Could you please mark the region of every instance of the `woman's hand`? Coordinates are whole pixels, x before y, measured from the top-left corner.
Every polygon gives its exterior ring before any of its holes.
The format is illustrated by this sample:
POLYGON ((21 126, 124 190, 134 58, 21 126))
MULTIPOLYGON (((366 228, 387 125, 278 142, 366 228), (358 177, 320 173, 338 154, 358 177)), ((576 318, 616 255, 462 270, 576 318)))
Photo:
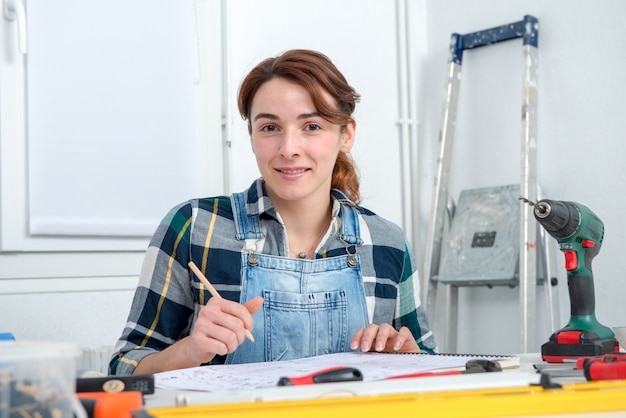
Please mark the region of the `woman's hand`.
POLYGON ((245 330, 251 330, 255 324, 251 316, 262 307, 263 297, 255 297, 243 304, 220 298, 212 297, 201 309, 195 322, 188 346, 188 352, 191 359, 200 364, 210 361, 216 355, 225 355, 234 351, 245 340, 245 330))
POLYGON ((144 357, 138 364, 133 372, 135 374, 151 374, 166 371, 197 366, 210 361, 217 355, 225 355, 235 350, 244 341, 246 329, 251 330, 254 324, 251 316, 262 307, 263 298, 259 297, 252 298, 243 305, 229 300, 213 297, 201 309, 196 320, 192 334, 180 340, 162 351, 144 357))
POLYGON ((388 324, 383 324, 379 325, 373 324, 369 324, 366 328, 357 330, 351 342, 350 346, 352 350, 360 349, 364 352, 371 351, 384 352, 382 351, 409 352, 420 352, 419 347, 408 327, 403 327, 398 331, 388 324))

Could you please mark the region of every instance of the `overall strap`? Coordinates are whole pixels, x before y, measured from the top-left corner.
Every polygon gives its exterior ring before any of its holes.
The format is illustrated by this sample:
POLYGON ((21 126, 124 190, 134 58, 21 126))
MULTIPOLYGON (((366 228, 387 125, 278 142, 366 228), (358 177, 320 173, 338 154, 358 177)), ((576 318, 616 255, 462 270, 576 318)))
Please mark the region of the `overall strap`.
MULTIPOLYGON (((350 204, 339 200, 341 206, 342 228, 339 239, 346 244, 347 250, 350 245, 357 246, 362 245, 363 241, 360 236, 360 232, 358 210, 350 204)), ((353 252, 347 251, 350 253, 356 253, 356 247, 353 252)))
POLYGON ((242 192, 231 194, 231 203, 236 230, 236 240, 247 240, 251 239, 256 240, 263 238, 258 215, 247 215, 244 193, 242 192))

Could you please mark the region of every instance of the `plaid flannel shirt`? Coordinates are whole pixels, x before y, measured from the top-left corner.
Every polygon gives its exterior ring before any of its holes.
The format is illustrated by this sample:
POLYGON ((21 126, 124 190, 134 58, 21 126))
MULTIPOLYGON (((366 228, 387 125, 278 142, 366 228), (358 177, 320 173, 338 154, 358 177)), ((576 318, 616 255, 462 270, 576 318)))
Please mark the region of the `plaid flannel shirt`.
MULTIPOLYGON (((241 285, 241 253, 243 242, 236 240, 230 197, 220 196, 190 200, 175 207, 166 215, 153 236, 147 251, 127 322, 110 364, 110 374, 131 374, 139 361, 146 356, 162 350, 190 334, 198 312, 211 295, 195 280, 187 264, 192 260, 204 272, 223 298, 239 301, 241 285)), ((422 351, 432 353, 435 349, 435 342, 419 297, 419 283, 415 263, 403 232, 398 226, 365 209, 352 203, 359 213, 360 233, 364 243, 356 250, 360 258, 369 320, 372 324, 390 323, 397 329, 404 325, 410 329, 422 351)), ((257 179, 246 192, 247 210, 252 214, 258 214, 267 231, 260 253, 287 257, 289 255, 285 228, 272 203, 264 191, 262 179, 257 179)), ((334 189, 330 192, 334 200, 332 229, 315 258, 339 256, 346 253, 345 245, 337 237, 341 222, 339 201, 349 201, 342 192, 334 189)), ((212 363, 223 363, 224 357, 217 356, 212 363)))

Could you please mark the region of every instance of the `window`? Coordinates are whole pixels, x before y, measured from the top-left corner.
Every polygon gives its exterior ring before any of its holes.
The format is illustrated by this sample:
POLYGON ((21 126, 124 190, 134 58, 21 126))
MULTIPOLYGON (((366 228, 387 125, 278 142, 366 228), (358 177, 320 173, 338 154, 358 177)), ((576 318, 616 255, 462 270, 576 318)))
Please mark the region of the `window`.
POLYGON ((198 26, 199 14, 212 16, 207 5, 200 7, 192 0, 134 0, 52 2, 45 0, 5 0, 5 15, 1 24, 5 39, 6 51, 0 61, 0 250, 6 251, 75 250, 143 250, 159 221, 172 206, 199 193, 221 192, 221 117, 216 111, 207 118, 208 109, 219 104, 219 95, 207 101, 211 80, 216 80, 219 94, 219 52, 215 69, 203 64, 207 52, 219 47, 219 34, 214 41, 198 26))

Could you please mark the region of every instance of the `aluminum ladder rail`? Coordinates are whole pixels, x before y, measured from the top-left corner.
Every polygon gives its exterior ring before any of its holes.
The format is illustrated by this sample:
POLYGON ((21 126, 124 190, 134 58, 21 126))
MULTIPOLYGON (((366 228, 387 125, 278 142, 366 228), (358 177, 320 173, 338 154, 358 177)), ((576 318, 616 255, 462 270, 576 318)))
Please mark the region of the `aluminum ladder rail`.
MULTIPOLYGON (((448 72, 442 122, 439 134, 439 150, 435 175, 431 214, 425 257, 424 273, 427 279, 427 283, 423 290, 422 300, 426 301, 428 314, 432 316, 437 295, 437 277, 439 267, 447 205, 450 199, 448 188, 451 157, 457 109, 463 51, 523 37, 523 67, 522 140, 522 150, 520 195, 532 201, 537 201, 536 159, 537 106, 538 19, 527 14, 522 21, 464 35, 453 33, 451 37, 448 72)), ((534 348, 529 340, 535 328, 537 269, 537 227, 530 207, 520 200, 520 247, 519 270, 520 332, 520 353, 526 353, 530 348, 534 348)), ((448 291, 455 293, 448 296, 456 306, 456 289, 448 285, 448 291)), ((456 335, 451 336, 456 346, 456 335)), ((550 278, 546 276, 549 289, 550 278)), ((448 321, 456 319, 444 318, 448 321)))

